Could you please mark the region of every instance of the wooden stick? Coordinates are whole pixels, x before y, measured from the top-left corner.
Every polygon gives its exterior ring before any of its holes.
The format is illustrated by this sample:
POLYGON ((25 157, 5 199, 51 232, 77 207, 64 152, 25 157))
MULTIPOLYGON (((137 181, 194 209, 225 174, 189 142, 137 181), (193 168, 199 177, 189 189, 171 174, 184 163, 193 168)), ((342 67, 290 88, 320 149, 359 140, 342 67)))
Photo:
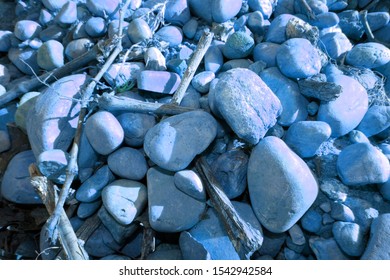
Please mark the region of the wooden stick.
POLYGON ((214 207, 218 213, 225 226, 231 241, 234 247, 241 259, 249 259, 251 255, 261 247, 263 241, 263 237, 260 231, 254 228, 248 223, 243 220, 237 212, 229 199, 219 186, 219 184, 213 175, 209 166, 204 156, 196 161, 195 167, 205 187, 214 207))
POLYGON ((189 62, 188 66, 178 87, 172 98, 171 103, 179 106, 191 82, 194 75, 210 45, 213 39, 214 33, 210 32, 205 32, 200 39, 198 45, 191 58, 189 62))
POLYGON ((141 101, 127 97, 119 96, 112 95, 112 94, 105 93, 97 98, 97 101, 99 108, 109 111, 125 111, 137 113, 147 113, 167 115, 172 115, 179 114, 191 111, 196 110, 196 109, 188 107, 182 107, 177 105, 171 104, 167 104, 148 102, 141 101))
MULTIPOLYGON (((77 160, 81 136, 88 109, 88 105, 90 101, 94 90, 98 82, 107 71, 122 50, 122 42, 123 28, 120 28, 118 36, 117 45, 103 66, 93 80, 82 91, 82 98, 81 105, 76 132, 71 149, 69 163, 66 172, 66 178, 60 193, 59 198, 54 211, 48 222, 48 226, 49 236, 54 236, 57 225, 62 211, 72 183, 78 172, 77 160)), ((124 21, 124 12, 130 4, 131 0, 127 0, 124 6, 119 10, 120 14, 120 21, 124 21)), ((123 23, 119 25, 122 27, 123 23)))
POLYGON ((367 10, 362 10, 360 13, 360 19, 365 30, 365 32, 369 41, 379 43, 387 47, 388 48, 390 48, 390 44, 385 42, 381 42, 381 41, 376 39, 373 34, 368 22, 367 17, 367 10))
MULTIPOLYGON (((65 253, 67 259, 74 260, 85 260, 89 259, 88 255, 84 249, 80 244, 75 233, 71 224, 63 208, 61 214, 59 220, 58 228, 59 240, 65 253)), ((45 177, 40 173, 36 165, 32 164, 29 168, 31 179, 31 183, 34 187, 34 188, 41 198, 49 214, 53 214, 55 207, 56 195, 55 190, 55 186, 45 177)))

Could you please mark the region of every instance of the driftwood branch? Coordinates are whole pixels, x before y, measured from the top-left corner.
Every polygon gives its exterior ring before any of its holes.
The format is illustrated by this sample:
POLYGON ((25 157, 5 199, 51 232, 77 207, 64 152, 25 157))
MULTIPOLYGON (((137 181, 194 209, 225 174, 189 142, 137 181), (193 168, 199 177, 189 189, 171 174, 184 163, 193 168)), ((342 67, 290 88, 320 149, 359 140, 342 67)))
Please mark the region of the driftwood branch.
MULTIPOLYGON (((64 209, 62 209, 59 220, 58 229, 58 238, 60 242, 65 253, 67 259, 74 260, 85 260, 89 259, 88 255, 80 244, 79 241, 67 216, 64 209)), ((55 186, 45 177, 40 173, 36 165, 32 164, 29 168, 31 178, 31 182, 34 188, 40 197, 46 208, 49 214, 53 214, 55 207, 56 195, 55 190, 55 186)))
POLYGON ((177 105, 171 104, 167 104, 148 102, 141 101, 127 97, 119 96, 112 95, 112 94, 105 93, 97 98, 97 101, 99 108, 109 111, 126 111, 136 113, 151 113, 159 115, 172 115, 179 114, 191 111, 196 110, 196 109, 188 107, 182 107, 177 105))
POLYGON ((205 32, 200 39, 196 49, 192 55, 187 68, 179 85, 177 89, 172 98, 171 103, 179 106, 193 78, 195 73, 201 62, 211 43, 214 35, 212 32, 205 32))
POLYGON ((374 42, 379 43, 387 47, 388 48, 390 48, 390 44, 376 39, 372 32, 367 19, 367 10, 362 10, 360 13, 360 19, 363 26, 368 39, 370 42, 374 42))
POLYGON ((145 260, 149 254, 155 251, 155 232, 151 227, 149 221, 149 217, 148 210, 145 210, 143 214, 136 218, 136 221, 140 223, 142 225, 143 229, 143 237, 142 244, 140 260, 145 260))
POLYGON ((123 23, 124 17, 124 12, 132 1, 127 0, 124 6, 120 10, 120 26, 116 41, 116 45, 114 49, 103 66, 93 80, 82 90, 81 94, 82 98, 81 105, 76 132, 70 153, 70 158, 66 173, 66 178, 62 188, 54 211, 48 222, 48 226, 49 236, 55 236, 55 231, 59 220, 72 183, 78 173, 77 159, 78 155, 81 136, 88 109, 88 105, 90 101, 94 90, 98 82, 107 71, 122 50, 123 23))
POLYGON ((228 233, 230 239, 234 247, 241 259, 249 259, 251 255, 261 247, 263 241, 263 237, 260 231, 254 228, 248 223, 243 220, 237 212, 232 204, 226 195, 219 186, 219 184, 213 175, 209 166, 204 157, 197 160, 195 167, 205 187, 214 207, 218 213, 224 224, 228 233))

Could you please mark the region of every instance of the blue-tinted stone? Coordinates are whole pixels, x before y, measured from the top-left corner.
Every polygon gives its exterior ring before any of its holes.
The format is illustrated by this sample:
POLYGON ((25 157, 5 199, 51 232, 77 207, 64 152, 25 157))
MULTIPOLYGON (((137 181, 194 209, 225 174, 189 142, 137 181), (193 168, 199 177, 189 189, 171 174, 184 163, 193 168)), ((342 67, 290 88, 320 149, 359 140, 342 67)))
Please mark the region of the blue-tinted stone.
POLYGON ((185 25, 183 27, 183 32, 184 36, 188 38, 189 39, 193 39, 197 30, 198 26, 198 20, 194 18, 191 18, 191 19, 187 21, 185 25))
POLYGON ((158 39, 165 42, 169 43, 169 46, 174 47, 172 46, 177 46, 182 43, 183 39, 183 33, 181 29, 181 28, 172 25, 168 25, 161 28, 155 33, 154 38, 158 39))
POLYGON ((261 78, 274 93, 280 101, 283 109, 278 119, 278 124, 285 126, 289 126, 295 122, 300 121, 305 121, 308 115, 307 108, 308 102, 306 98, 302 95, 300 93, 299 87, 297 83, 289 79, 282 74, 277 67, 272 67, 266 69, 259 74, 261 78))
POLYGON ((159 93, 168 94, 173 94, 176 90, 180 84, 181 80, 179 75, 175 73, 164 71, 156 71, 146 70, 141 72, 137 79, 138 89, 148 91, 159 93))
POLYGON ((92 202, 88 203, 84 202, 80 203, 78 208, 77 211, 77 216, 82 219, 85 219, 93 215, 100 207, 102 203, 101 200, 99 200, 92 202))
POLYGON ((151 30, 149 26, 145 20, 141 18, 136 18, 131 21, 128 26, 127 30, 127 34, 132 43, 139 43, 144 40, 146 39, 150 39, 153 35, 151 30))
POLYGON ((18 68, 18 70, 25 74, 29 75, 33 75, 35 71, 35 73, 39 73, 39 66, 37 62, 37 51, 29 47, 22 49, 14 48, 10 48, 8 52, 8 57, 11 62, 18 68), (27 63, 30 67, 29 67, 25 64, 27 63))
POLYGON ((77 5, 76 3, 72 1, 68 1, 65 5, 64 4, 58 13, 55 17, 55 21, 60 25, 70 25, 76 22, 77 18, 77 5))
POLYGON ((204 58, 205 70, 207 71, 211 71, 215 73, 219 71, 222 66, 224 62, 224 60, 222 52, 218 46, 210 46, 206 53, 204 58))
POLYGON ((331 208, 331 214, 330 212, 331 217, 335 219, 336 220, 346 222, 354 222, 355 220, 355 218, 354 214, 351 209, 347 206, 341 203, 332 203, 331 208))
POLYGON ((0 153, 1 153, 10 149, 11 147, 11 142, 10 137, 8 132, 4 130, 0 130, 0 153))
POLYGON ((347 260, 349 259, 340 248, 334 238, 330 238, 328 239, 316 237, 312 237, 309 241, 310 246, 314 253, 318 261, 319 260, 347 260))
POLYGON ((86 22, 85 26, 85 30, 88 35, 92 37, 100 37, 106 34, 107 30, 106 23, 104 19, 100 17, 92 17, 86 22))
POLYGON ((313 203, 317 196, 318 192, 318 187, 317 182, 306 163, 293 152, 283 141, 276 137, 270 136, 265 138, 256 145, 250 156, 248 166, 248 187, 253 209, 261 224, 269 230, 276 233, 285 231, 292 227, 304 214, 313 203), (271 205, 267 201, 274 201, 271 205), (270 184, 274 187, 269 188, 270 184))
POLYGON ((284 140, 289 147, 301 157, 305 158, 314 156, 322 143, 329 139, 331 132, 331 128, 327 123, 319 121, 301 121, 292 124, 287 131, 285 135, 284 140))
POLYGON ((146 260, 181 260, 183 259, 182 254, 178 245, 174 244, 165 244, 163 243, 158 246, 155 251, 147 256, 146 260))
POLYGON ((93 46, 93 42, 89 39, 85 38, 80 38, 82 39, 77 39, 72 41, 66 46, 65 50, 65 54, 68 60, 72 60, 76 58, 89 51, 89 49, 93 46))
MULTIPOLYGON (((315 15, 323 14, 324 13, 328 12, 328 8, 326 4, 327 2, 323 0, 306 0, 308 5, 311 9, 315 15)), ((305 12, 305 6, 304 8, 300 1, 294 1, 294 5, 295 11, 297 14, 304 14, 305 12)))
POLYGON ((291 14, 281 14, 274 18, 274 19, 269 27, 265 38, 267 42, 278 43, 276 44, 281 44, 287 40, 286 31, 286 27, 288 23, 291 19, 298 19, 297 17, 291 14))
POLYGON ((343 54, 351 50, 352 49, 352 45, 351 43, 345 34, 341 32, 331 32, 325 34, 320 37, 320 40, 318 44, 322 51, 323 51, 331 57, 331 58, 336 59, 342 55, 343 54))
POLYGON ((201 180, 195 172, 191 170, 183 170, 176 172, 174 176, 174 183, 177 188, 181 191, 190 196, 200 201, 205 202, 206 200, 206 193, 201 180))
POLYGON ((145 152, 152 161, 162 168, 173 171, 178 171, 187 167, 195 157, 206 149, 215 138, 217 131, 217 123, 211 115, 205 112, 197 111, 193 111, 170 117, 165 119, 148 131, 145 136, 144 147, 145 152))
POLYGON ((145 175, 147 171, 148 167, 146 160, 143 154, 138 150, 128 147, 122 147, 109 155, 107 159, 108 166, 113 173, 121 178, 125 179, 136 180, 141 180, 145 175))
POLYGON ((339 19, 336 13, 330 12, 327 12, 323 13, 316 15, 316 19, 312 20, 309 21, 310 24, 319 28, 327 28, 335 26, 339 23, 339 19))
POLYGON ((374 35, 377 39, 382 41, 383 42, 389 43, 390 41, 390 23, 388 23, 388 24, 374 32, 374 35))
POLYGON ((8 51, 11 47, 11 38, 13 34, 11 31, 5 30, 0 30, 0 51, 3 52, 8 52, 8 51))
POLYGON ((187 1, 188 0, 179 0, 175 1, 171 1, 166 3, 165 11, 164 15, 164 19, 169 23, 182 26, 190 20, 191 16, 187 1))
POLYGON ((64 49, 63 45, 59 42, 55 40, 49 40, 42 44, 42 46, 38 49, 37 56, 37 62, 40 67, 46 70, 53 70, 64 65, 64 49))
POLYGON ((107 16, 113 18, 118 12, 118 7, 121 1, 117 0, 112 0, 108 1, 104 0, 86 0, 86 5, 89 11, 96 16, 105 17, 107 16))
POLYGON ((266 231, 264 231, 264 238, 263 243, 261 247, 258 251, 260 255, 270 256, 272 258, 276 257, 277 255, 280 251, 286 240, 286 233, 274 233, 266 231))
POLYGON ((237 68, 228 71, 220 77, 215 87, 210 90, 214 95, 213 101, 215 108, 225 120, 235 133, 244 140, 252 144, 258 143, 261 138, 263 138, 268 129, 276 123, 276 118, 280 115, 282 108, 279 100, 270 89, 262 80, 262 79, 253 72, 249 70, 237 68))
POLYGON ((373 68, 379 67, 387 64, 390 60, 390 49, 379 43, 373 42, 367 43, 361 43, 356 45, 347 53, 346 58, 346 62, 351 65, 356 67, 373 68))
POLYGON ((22 41, 28 40, 38 36, 38 35, 42 29, 42 28, 37 22, 30 20, 19 20, 21 21, 17 21, 15 25, 13 35, 14 33, 15 37, 22 41))
POLYGON ((221 72, 223 72, 236 68, 240 68, 249 69, 249 66, 254 63, 251 60, 247 59, 233 59, 229 60, 222 65, 221 72))
POLYGON ((360 16, 358 11, 356 10, 345 10, 347 11, 343 11, 338 14, 340 21, 339 20, 339 25, 345 35, 350 39, 358 41, 363 35, 364 33, 364 28, 360 20, 360 16))
POLYGON ((227 21, 232 18, 238 14, 241 8, 242 4, 242 0, 214 0, 206 1, 192 0, 188 0, 188 2, 191 12, 195 15, 203 19, 209 23, 215 22, 220 23, 227 21))
POLYGON ((381 132, 390 127, 390 106, 372 105, 367 111, 362 120, 356 129, 364 133, 368 137, 373 136, 381 132))
POLYGON ((113 254, 119 251, 122 246, 116 242, 113 237, 105 226, 102 223, 92 234, 88 239, 85 244, 85 249, 90 256, 99 257, 104 257, 108 255, 113 254))
POLYGON ((362 255, 364 251, 366 244, 364 233, 359 225, 355 223, 347 222, 334 222, 332 230, 334 238, 339 246, 347 255, 352 256, 358 257, 362 255))
POLYGON ((370 141, 365 134, 358 130, 352 130, 348 135, 351 142, 352 143, 370 143, 370 141))
POLYGON ((266 28, 266 22, 263 15, 260 11, 254 11, 256 12, 249 13, 247 16, 246 26, 250 29, 250 31, 256 35, 264 35, 266 28))
POLYGON ((302 217, 300 221, 301 223, 302 228, 307 231, 310 232, 314 233, 319 232, 322 226, 322 218, 321 214, 316 211, 312 209, 309 209, 302 217))
POLYGON ((205 202, 202 202, 183 192, 176 187, 174 181, 174 173, 159 168, 153 167, 148 170, 147 177, 148 204, 149 210, 149 221, 152 228, 159 232, 178 232, 189 229, 199 222, 206 207, 205 202))
POLYGON ((260 11, 265 19, 271 18, 270 17, 273 11, 273 6, 274 2, 270 0, 248 0, 248 4, 251 10, 254 11, 260 11))
POLYGON ((267 67, 268 68, 277 66, 276 63, 276 54, 278 51, 281 45, 270 42, 263 42, 258 44, 257 44, 253 51, 253 57, 255 61, 259 61, 260 60, 265 62, 267 67))
POLYGON ((58 184, 64 184, 66 177, 66 170, 68 165, 69 159, 69 154, 59 149, 50 150, 44 151, 38 156, 37 161, 37 165, 41 173, 50 180, 58 184))
POLYGON ((113 87, 120 87, 130 83, 135 82, 140 74, 145 68, 144 63, 140 62, 126 62, 124 63, 116 63, 112 64, 104 75, 104 79, 113 87))
POLYGON ((348 146, 340 152, 337 162, 337 171, 344 184, 349 185, 362 185, 380 183, 384 183, 389 179, 390 171, 390 165, 388 160, 384 154, 369 143, 357 143, 348 146))
POLYGON ((254 47, 255 44, 253 39, 251 36, 244 32, 233 32, 228 38, 226 42, 222 48, 222 51, 225 57, 229 59, 235 59, 244 58, 248 56, 252 51, 254 47))
POLYGON ((183 259, 188 260, 210 260, 211 258, 210 254, 202 244, 202 243, 198 242, 189 232, 185 231, 184 231, 180 233, 179 244, 183 255, 183 259))
POLYGON ((372 32, 373 32, 383 27, 389 23, 390 17, 389 13, 387 12, 371 12, 367 14, 367 21, 369 25, 372 32))
POLYGON ((390 180, 388 180, 388 181, 380 185, 379 189, 382 195, 386 200, 390 201, 390 180))
POLYGON ((215 78, 215 76, 214 72, 210 71, 204 71, 199 73, 194 76, 191 82, 191 84, 198 92, 203 93, 207 93, 209 90, 211 81, 215 78))
POLYGON ((386 213, 381 215, 372 222, 369 240, 365 251, 361 258, 363 260, 390 260, 390 214, 386 213))

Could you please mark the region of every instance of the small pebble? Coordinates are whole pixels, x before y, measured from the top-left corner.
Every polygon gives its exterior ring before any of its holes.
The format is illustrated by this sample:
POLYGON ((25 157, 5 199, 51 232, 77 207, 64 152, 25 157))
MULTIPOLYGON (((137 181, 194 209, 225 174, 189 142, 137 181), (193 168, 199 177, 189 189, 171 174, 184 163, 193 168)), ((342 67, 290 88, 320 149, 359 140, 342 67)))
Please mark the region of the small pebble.
POLYGON ((205 70, 207 71, 211 71, 215 73, 217 73, 221 68, 224 62, 224 60, 223 55, 221 49, 217 46, 210 46, 206 53, 204 57, 205 70))
POLYGON ((148 91, 165 94, 173 94, 179 86, 181 79, 179 75, 175 73, 164 71, 157 71, 145 70, 140 72, 140 74, 137 79, 138 89, 148 91))
POLYGON ((201 93, 205 94, 206 93, 209 91, 211 81, 215 78, 215 76, 214 72, 210 71, 204 71, 195 75, 191 82, 191 84, 195 89, 201 93))
POLYGON ((92 47, 93 43, 91 40, 86 38, 81 38, 83 39, 77 39, 72 41, 66 46, 65 50, 65 54, 68 60, 72 60, 76 58, 89 51, 90 48, 92 47))
POLYGON ((37 62, 37 51, 29 47, 22 49, 13 48, 9 49, 8 53, 8 57, 9 59, 17 68, 19 70, 23 73, 29 75, 34 75, 34 73, 39 73, 39 66, 37 62), (29 65, 30 67, 26 66, 29 65))
POLYGON ((321 50, 331 57, 331 58, 336 59, 338 58, 352 49, 352 45, 350 41, 346 35, 344 33, 340 32, 331 32, 325 34, 320 37, 320 40, 318 44, 321 50))
POLYGON ((109 85, 113 87, 122 87, 132 83, 136 81, 140 74, 145 68, 144 63, 140 62, 126 62, 124 63, 113 63, 108 69, 103 76, 109 85))
POLYGON ((255 45, 253 38, 246 33, 244 32, 234 32, 228 37, 226 42, 222 48, 223 55, 227 58, 230 59, 238 59, 247 57, 252 51, 255 45))
POLYGON ((349 138, 352 144, 353 143, 370 143, 370 141, 365 134, 358 130, 351 130, 353 131, 349 132, 349 138))
POLYGON ((195 35, 199 24, 198 25, 198 20, 194 18, 191 18, 190 20, 186 22, 182 29, 183 31, 184 36, 189 39, 193 39, 195 35))
POLYGON ((108 212, 112 215, 117 222, 123 225, 129 225, 138 215, 142 213, 148 202, 147 197, 147 191, 146 187, 142 183, 135 181, 123 179, 118 180, 114 181, 108 185, 103 189, 101 194, 102 196, 103 204, 108 212))
POLYGON ((146 51, 144 55, 145 67, 146 70, 148 70, 163 71, 167 69, 166 64, 166 60, 165 58, 159 49, 155 47, 151 47, 146 50, 146 51))
POLYGON ((314 101, 310 102, 307 106, 307 110, 309 115, 311 116, 315 116, 317 114, 319 107, 318 103, 314 101))
POLYGON ((59 42, 55 40, 49 40, 42 44, 42 46, 38 49, 37 56, 37 62, 38 64, 42 69, 50 71, 55 69, 64 65, 64 49, 63 45, 59 42))
POLYGON ((161 28, 156 32, 154 36, 155 38, 168 43, 170 47, 178 46, 178 45, 182 43, 183 39, 183 33, 180 27, 169 25, 161 28))
POLYGON ((85 24, 85 30, 88 35, 94 38, 95 37, 101 37, 105 35, 107 31, 106 23, 104 19, 100 17, 92 17, 88 19, 88 20, 85 24))
POLYGON ((347 206, 343 204, 339 203, 332 203, 331 207, 331 211, 330 213, 331 217, 335 219, 336 220, 346 222, 354 222, 355 220, 355 218, 354 214, 351 209, 347 206))
POLYGON ((55 18, 55 21, 60 25, 64 26, 68 26, 76 22, 77 18, 77 5, 76 3, 72 1, 68 1, 65 5, 64 4, 58 13, 55 18))
POLYGON ((261 13, 265 19, 269 19, 273 11, 273 5, 274 3, 270 0, 248 0, 248 2, 249 8, 253 11, 257 11, 261 12, 261 13))
POLYGON ((123 113, 116 117, 118 121, 122 127, 124 131, 124 142, 128 145, 132 147, 141 147, 144 142, 144 138, 148 130, 153 127, 156 123, 155 116, 149 114, 135 113, 123 113))
POLYGON ((337 172, 344 184, 352 186, 369 184, 384 183, 389 179, 390 173, 390 166, 389 161, 383 153, 369 143, 357 143, 348 146, 341 151, 337 161, 337 172))
POLYGON ((277 66, 276 61, 276 55, 281 45, 270 42, 263 42, 258 44, 257 44, 253 50, 253 57, 255 61, 259 61, 260 60, 265 62, 267 67, 268 68, 277 66))
POLYGON ((42 28, 37 22, 30 20, 21 20, 15 23, 14 33, 15 37, 22 41, 23 41, 37 37, 40 32, 41 32, 42 28))
POLYGON ((201 180, 195 172, 191 170, 183 170, 176 172, 174 176, 174 183, 177 188, 186 194, 202 202, 206 202, 206 193, 201 180))
POLYGON ((389 127, 390 127, 390 106, 371 105, 367 111, 362 120, 356 129, 362 132, 368 137, 370 137, 380 133, 389 127))
POLYGON ((189 232, 185 231, 183 231, 180 235, 179 240, 179 244, 183 257, 184 260, 211 260, 211 258, 210 254, 203 245, 192 236, 189 232))
POLYGON ((111 234, 107 228, 102 224, 91 234, 91 236, 87 240, 84 247, 88 254, 89 255, 95 257, 104 257, 118 252, 122 246, 116 242, 111 234))
POLYGON ((91 216, 95 213, 96 213, 99 208, 100 208, 102 203, 101 200, 99 200, 92 202, 88 203, 84 202, 80 203, 78 208, 77 211, 77 216, 82 219, 85 219, 91 216))
POLYGON ((319 232, 322 226, 322 218, 321 214, 316 211, 312 209, 309 209, 302 217, 300 221, 301 223, 302 228, 307 231, 312 233, 316 233, 319 232))
POLYGON ((349 259, 340 248, 334 238, 330 238, 328 239, 316 237, 313 237, 309 239, 310 248, 313 250, 317 260, 347 260, 349 259))
POLYGON ((146 160, 143 154, 138 150, 128 147, 123 147, 108 155, 107 162, 110 169, 114 174, 124 179, 137 180, 141 180, 145 175, 147 171, 148 167, 146 160))
POLYGON ((130 22, 127 28, 127 34, 132 43, 138 43, 142 41, 142 40, 149 39, 152 37, 152 32, 149 26, 145 20, 141 18, 136 18, 130 22))
POLYGON ((264 231, 264 236, 263 243, 259 250, 258 251, 260 255, 265 256, 269 256, 272 258, 276 257, 276 256, 279 252, 284 244, 285 244, 287 235, 286 233, 277 233, 279 234, 268 232, 270 231, 264 231))
POLYGON ((364 233, 359 225, 355 223, 347 222, 334 222, 332 230, 335 240, 339 246, 347 255, 351 256, 360 257, 363 253, 365 249, 366 245, 366 241, 364 233))
POLYGON ((104 155, 108 155, 118 148, 122 143, 124 139, 124 132, 120 124, 114 115, 106 111, 99 111, 88 118, 85 125, 85 129, 86 135, 90 143, 94 150, 100 154, 104 155))
MULTIPOLYGON (((40 32, 39 37, 43 42, 45 42, 51 40, 62 41, 66 35, 67 34, 67 30, 57 25, 51 25, 47 27, 47 28, 40 32)), ((77 39, 76 36, 72 39, 77 39)), ((83 36, 85 35, 84 33, 83 36)))
POLYGON ((306 244, 306 239, 304 235, 302 230, 298 224, 295 224, 290 228, 288 232, 291 238, 293 243, 297 245, 302 245, 306 244))

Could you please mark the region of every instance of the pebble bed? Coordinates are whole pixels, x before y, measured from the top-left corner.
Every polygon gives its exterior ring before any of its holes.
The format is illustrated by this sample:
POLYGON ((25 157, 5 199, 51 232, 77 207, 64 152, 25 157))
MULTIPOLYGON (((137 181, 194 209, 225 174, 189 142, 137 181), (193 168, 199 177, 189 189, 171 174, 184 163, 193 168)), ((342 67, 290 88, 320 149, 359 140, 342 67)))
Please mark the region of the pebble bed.
MULTIPOLYGON (((299 0, 132 0, 125 14, 123 43, 124 53, 137 47, 143 55, 127 62, 115 61, 104 75, 95 92, 95 96, 114 91, 116 95, 144 102, 168 104, 179 86, 198 42, 204 32, 213 31, 214 38, 194 76, 180 105, 193 109, 184 113, 166 116, 122 110, 105 110, 91 105, 80 140, 77 177, 72 186, 72 199, 79 205, 70 220, 75 231, 97 213, 101 223, 84 244, 90 259, 140 259, 144 232, 138 218, 144 215, 155 234, 156 249, 146 259, 236 260, 240 259, 194 165, 199 156, 205 158, 219 185, 243 220, 262 235, 262 246, 250 256, 257 260, 358 260, 390 259, 390 48, 390 1, 299 0), (362 21, 362 11, 367 9, 366 19, 376 41, 370 41, 362 21), (305 1, 313 15, 304 6, 305 1)), ((100 41, 115 37, 118 31, 120 0, 23 0, 0 2, 0 12, 13 10, 12 24, 0 22, 0 97, 15 85, 42 73, 54 70, 90 51, 100 41)), ((80 87, 97 73, 96 62, 25 95, 0 107, 0 155, 12 147, 6 124, 14 122, 28 137, 32 149, 18 153, 11 159, 1 180, 0 198, 19 205, 42 205, 41 200, 31 185, 28 165, 35 163, 43 175, 56 184, 64 184, 80 108, 80 87)), ((39 251, 46 250, 47 243, 41 242, 39 251)), ((42 254, 42 258, 54 258, 53 254, 42 254)))

